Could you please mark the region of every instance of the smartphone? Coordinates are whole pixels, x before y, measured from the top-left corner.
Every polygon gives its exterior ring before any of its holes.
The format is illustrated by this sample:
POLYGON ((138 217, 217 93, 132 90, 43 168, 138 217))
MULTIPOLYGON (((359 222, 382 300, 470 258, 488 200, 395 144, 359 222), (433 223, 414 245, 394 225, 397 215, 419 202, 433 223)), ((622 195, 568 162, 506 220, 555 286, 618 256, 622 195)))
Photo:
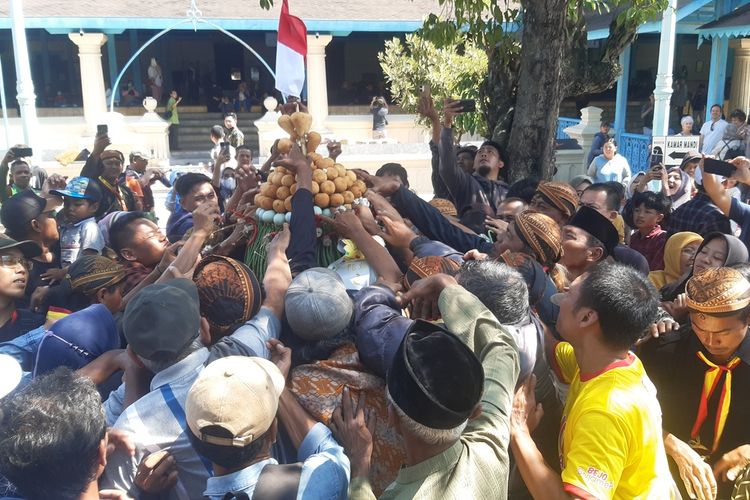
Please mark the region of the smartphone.
POLYGON ((476 101, 473 99, 463 99, 459 101, 463 112, 467 113, 468 112, 475 112, 476 110, 476 101))
POLYGON ((736 172, 736 167, 730 163, 723 161, 711 158, 704 158, 704 172, 718 175, 726 177, 730 177, 736 172))
POLYGON ((97 135, 100 136, 107 135, 108 133, 108 125, 106 124, 101 124, 97 125, 97 135))
POLYGON ((22 158, 29 157, 33 156, 33 152, 32 148, 28 147, 29 148, 12 148, 12 153, 15 158, 22 158))
POLYGON ((230 151, 230 143, 228 142, 221 142, 220 145, 221 153, 224 155, 229 155, 230 151))

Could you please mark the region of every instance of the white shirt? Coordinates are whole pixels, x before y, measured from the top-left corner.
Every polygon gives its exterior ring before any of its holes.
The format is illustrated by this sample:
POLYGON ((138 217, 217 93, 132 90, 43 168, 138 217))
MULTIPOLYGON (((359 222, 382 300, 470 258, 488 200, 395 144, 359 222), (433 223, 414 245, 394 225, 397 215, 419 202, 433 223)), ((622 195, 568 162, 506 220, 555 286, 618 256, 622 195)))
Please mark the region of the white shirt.
MULTIPOLYGON (((230 157, 229 161, 222 165, 222 173, 223 169, 229 167, 235 169, 237 168, 236 151, 235 147, 229 146, 230 153, 230 157)), ((212 149, 210 153, 211 158, 215 165, 218 156, 221 151, 221 144, 217 143, 212 149)), ((212 167, 208 169, 212 174, 213 170, 212 167)))
POLYGON ((594 158, 588 168, 587 175, 593 178, 595 183, 609 182, 614 181, 619 182, 626 186, 630 183, 631 171, 627 159, 618 153, 616 153, 610 161, 602 154, 594 158))
POLYGON ((716 145, 723 137, 724 131, 728 124, 725 120, 720 119, 716 122, 710 121, 703 124, 700 131, 700 134, 702 138, 702 145, 701 152, 704 154, 710 154, 716 145))

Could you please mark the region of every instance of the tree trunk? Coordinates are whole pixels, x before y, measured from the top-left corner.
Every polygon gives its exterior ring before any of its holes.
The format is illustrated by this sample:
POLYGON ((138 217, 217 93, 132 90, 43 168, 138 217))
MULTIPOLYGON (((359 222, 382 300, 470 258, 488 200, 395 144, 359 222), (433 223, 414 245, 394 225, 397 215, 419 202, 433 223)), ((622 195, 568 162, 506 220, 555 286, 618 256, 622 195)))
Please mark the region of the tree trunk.
POLYGON ((531 176, 547 179, 552 177, 554 170, 555 140, 559 108, 566 91, 561 71, 570 49, 570 32, 566 29, 567 15, 567 0, 524 0, 522 4, 524 8, 521 60, 516 103, 509 143, 510 180, 514 181, 531 176))

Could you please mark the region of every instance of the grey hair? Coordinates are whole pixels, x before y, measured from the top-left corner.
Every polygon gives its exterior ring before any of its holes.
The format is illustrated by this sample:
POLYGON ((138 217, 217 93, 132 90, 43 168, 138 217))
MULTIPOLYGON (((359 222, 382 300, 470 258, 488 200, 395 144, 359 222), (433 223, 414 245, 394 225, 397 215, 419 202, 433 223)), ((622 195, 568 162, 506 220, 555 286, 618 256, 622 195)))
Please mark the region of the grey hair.
POLYGON ((145 367, 155 374, 163 371, 189 356, 191 354, 205 347, 199 335, 181 352, 172 358, 155 361, 146 359, 140 356, 139 357, 145 367))
POLYGON ((518 271, 507 265, 496 261, 486 260, 482 261, 468 261, 461 268, 456 277, 459 284, 478 298, 494 315, 501 324, 508 325, 514 325, 526 321, 530 313, 529 296, 527 285, 523 277, 518 271))
POLYGON ((682 117, 680 123, 682 124, 680 125, 685 125, 687 122, 694 123, 694 119, 691 116, 687 115, 682 117))
POLYGON ((386 385, 386 397, 387 401, 393 408, 397 415, 402 426, 413 436, 428 445, 441 445, 451 443, 457 441, 460 437, 467 425, 468 419, 463 422, 458 426, 450 429, 433 429, 417 422, 410 417, 395 403, 390 394, 386 385))

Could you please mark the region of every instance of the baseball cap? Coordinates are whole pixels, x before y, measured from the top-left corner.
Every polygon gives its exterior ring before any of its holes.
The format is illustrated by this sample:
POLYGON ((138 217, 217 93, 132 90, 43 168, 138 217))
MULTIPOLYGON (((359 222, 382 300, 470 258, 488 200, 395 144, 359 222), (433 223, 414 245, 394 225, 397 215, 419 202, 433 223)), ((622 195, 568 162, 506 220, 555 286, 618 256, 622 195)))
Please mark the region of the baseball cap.
POLYGON ((135 158, 138 157, 148 160, 150 159, 150 154, 144 151, 140 150, 133 150, 132 152, 131 150, 129 157, 131 161, 135 158))
POLYGON ((23 241, 17 241, 6 236, 0 233, 0 254, 8 250, 15 248, 19 249, 25 257, 30 259, 39 256, 41 253, 41 248, 35 243, 29 240, 23 241))
POLYGON ((285 295, 285 310, 287 321, 296 335, 305 340, 314 341, 332 337, 340 333, 349 325, 353 311, 353 305, 340 276, 334 271, 324 268, 311 268, 301 273, 292 281, 285 295))
POLYGON ((199 335, 200 319, 198 291, 196 285, 189 279, 175 279, 163 284, 153 284, 145 287, 127 304, 123 318, 123 332, 126 339, 134 353, 146 359, 154 361, 168 360, 179 354, 199 335))
POLYGON ((271 426, 276 416, 279 398, 285 386, 284 377, 274 363, 259 357, 231 356, 214 361, 205 367, 188 392, 185 407, 186 421, 191 432, 198 440, 215 445, 241 448, 247 446, 265 433, 271 426), (219 427, 228 431, 231 437, 219 437, 203 431, 208 427, 219 427))
POLYGON ((86 199, 95 203, 101 201, 102 197, 102 192, 97 182, 93 182, 89 177, 75 177, 67 183, 65 190, 53 190, 49 193, 59 196, 81 199, 86 199))
POLYGON ((6 233, 11 236, 22 235, 26 233, 29 227, 30 222, 38 217, 43 213, 54 209, 57 203, 51 199, 46 199, 39 196, 31 189, 27 189, 18 193, 5 201, 0 209, 0 221, 6 229, 6 233))

